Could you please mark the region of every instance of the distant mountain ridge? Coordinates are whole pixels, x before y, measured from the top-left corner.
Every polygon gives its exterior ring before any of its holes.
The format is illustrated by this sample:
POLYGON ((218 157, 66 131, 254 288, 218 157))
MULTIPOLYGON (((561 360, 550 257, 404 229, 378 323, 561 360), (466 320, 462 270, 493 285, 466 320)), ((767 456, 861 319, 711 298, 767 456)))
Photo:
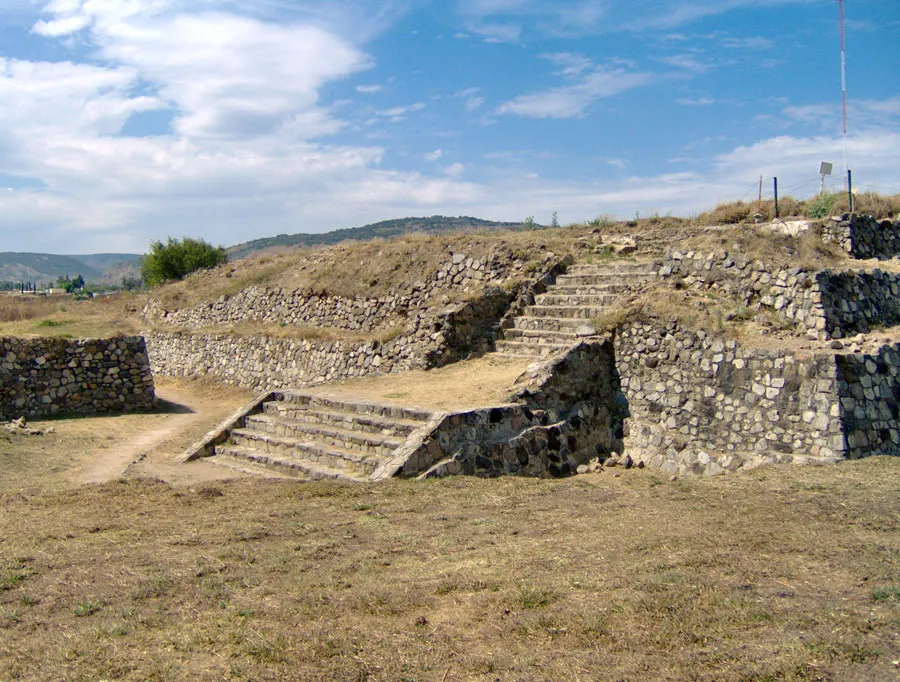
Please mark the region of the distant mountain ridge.
MULTIPOLYGON (((309 233, 285 234, 253 240, 232 246, 227 249, 230 260, 237 260, 272 248, 331 245, 347 240, 366 241, 378 238, 387 238, 416 233, 432 234, 451 231, 494 230, 516 230, 525 228, 524 223, 492 221, 466 216, 453 217, 431 216, 387 220, 359 227, 340 229, 324 233, 309 233)), ((140 277, 140 254, 109 253, 74 255, 62 255, 39 253, 0 252, 0 282, 24 282, 44 284, 55 282, 58 277, 82 275, 87 282, 117 284, 125 277, 140 277)))
POLYGON ((467 230, 481 230, 522 229, 524 224, 517 222, 502 222, 486 220, 465 216, 456 217, 438 216, 416 217, 388 220, 353 228, 346 228, 324 233, 299 233, 291 235, 283 234, 273 237, 261 238, 236 245, 227 249, 229 257, 233 260, 241 259, 258 252, 277 247, 289 247, 331 245, 347 240, 365 241, 377 238, 386 238, 415 233, 426 233, 431 234, 448 231, 467 230))
POLYGON ((116 273, 137 268, 140 254, 109 254, 63 255, 36 253, 0 252, 0 281, 11 282, 51 283, 61 276, 75 277, 80 274, 87 282, 118 281, 115 279, 108 279, 111 271, 116 273))

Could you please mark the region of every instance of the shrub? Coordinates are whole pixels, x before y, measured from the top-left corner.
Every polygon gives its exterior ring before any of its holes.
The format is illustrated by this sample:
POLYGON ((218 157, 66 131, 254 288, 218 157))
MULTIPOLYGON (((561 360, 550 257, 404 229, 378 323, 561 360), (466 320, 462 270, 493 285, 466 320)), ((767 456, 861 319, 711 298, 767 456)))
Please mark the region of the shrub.
POLYGON ((807 202, 807 217, 815 219, 821 219, 832 215, 836 204, 840 195, 833 193, 823 193, 812 199, 807 202))
POLYGON ((183 279, 187 275, 197 270, 208 269, 227 263, 228 257, 224 247, 214 247, 201 239, 186 238, 179 240, 169 237, 165 243, 158 241, 151 242, 150 253, 142 258, 141 272, 144 280, 148 286, 155 286, 167 281, 183 279))

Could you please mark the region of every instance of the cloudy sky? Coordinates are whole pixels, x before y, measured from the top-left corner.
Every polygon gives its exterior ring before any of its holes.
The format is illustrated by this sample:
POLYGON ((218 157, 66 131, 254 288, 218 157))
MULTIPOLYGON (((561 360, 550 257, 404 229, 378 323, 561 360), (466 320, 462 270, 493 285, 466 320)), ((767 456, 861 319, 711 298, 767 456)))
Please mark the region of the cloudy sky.
POLYGON ((150 239, 196 235, 223 246, 278 233, 319 232, 397 217, 441 214, 548 223, 555 210, 563 223, 607 215, 696 214, 721 201, 755 197, 760 176, 799 197, 816 191, 819 161, 832 161, 840 173, 847 157, 858 186, 900 193, 900 4, 894 0, 846 0, 850 144, 842 144, 838 0, 184 0, 0 0, 0 250, 66 253, 145 252, 150 239))

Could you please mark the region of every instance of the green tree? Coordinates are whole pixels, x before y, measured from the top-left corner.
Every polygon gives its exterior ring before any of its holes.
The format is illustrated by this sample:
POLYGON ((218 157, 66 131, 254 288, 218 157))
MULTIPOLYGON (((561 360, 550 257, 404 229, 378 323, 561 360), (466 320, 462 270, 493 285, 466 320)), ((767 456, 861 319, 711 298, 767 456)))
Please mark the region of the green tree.
POLYGON ((228 257, 224 247, 214 247, 201 239, 185 238, 179 240, 168 237, 166 242, 154 241, 150 243, 150 252, 142 258, 141 271, 144 282, 149 286, 155 286, 171 280, 179 280, 196 270, 209 269, 228 262, 228 257))

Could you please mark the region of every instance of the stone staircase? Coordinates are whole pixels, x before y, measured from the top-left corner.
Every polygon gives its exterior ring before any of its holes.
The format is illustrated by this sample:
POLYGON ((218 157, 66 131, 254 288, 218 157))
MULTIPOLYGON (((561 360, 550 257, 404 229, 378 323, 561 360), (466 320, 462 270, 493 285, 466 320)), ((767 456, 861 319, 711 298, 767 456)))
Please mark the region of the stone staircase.
POLYGON ((555 284, 548 286, 546 292, 536 296, 534 305, 526 307, 523 314, 514 318, 513 327, 504 330, 504 340, 497 342, 496 349, 499 354, 513 357, 544 358, 566 349, 582 337, 594 335, 590 320, 601 316, 607 308, 625 294, 653 281, 657 276, 658 265, 651 263, 578 264, 571 265, 566 273, 557 277, 555 284))
POLYGON ((413 432, 427 425, 434 415, 429 411, 386 405, 348 402, 301 392, 285 390, 274 393, 274 398, 261 403, 262 412, 245 416, 241 427, 230 429, 227 442, 216 446, 214 455, 206 460, 245 473, 308 479, 338 479, 354 481, 369 481, 374 473, 390 464, 397 449, 407 442, 413 432))

